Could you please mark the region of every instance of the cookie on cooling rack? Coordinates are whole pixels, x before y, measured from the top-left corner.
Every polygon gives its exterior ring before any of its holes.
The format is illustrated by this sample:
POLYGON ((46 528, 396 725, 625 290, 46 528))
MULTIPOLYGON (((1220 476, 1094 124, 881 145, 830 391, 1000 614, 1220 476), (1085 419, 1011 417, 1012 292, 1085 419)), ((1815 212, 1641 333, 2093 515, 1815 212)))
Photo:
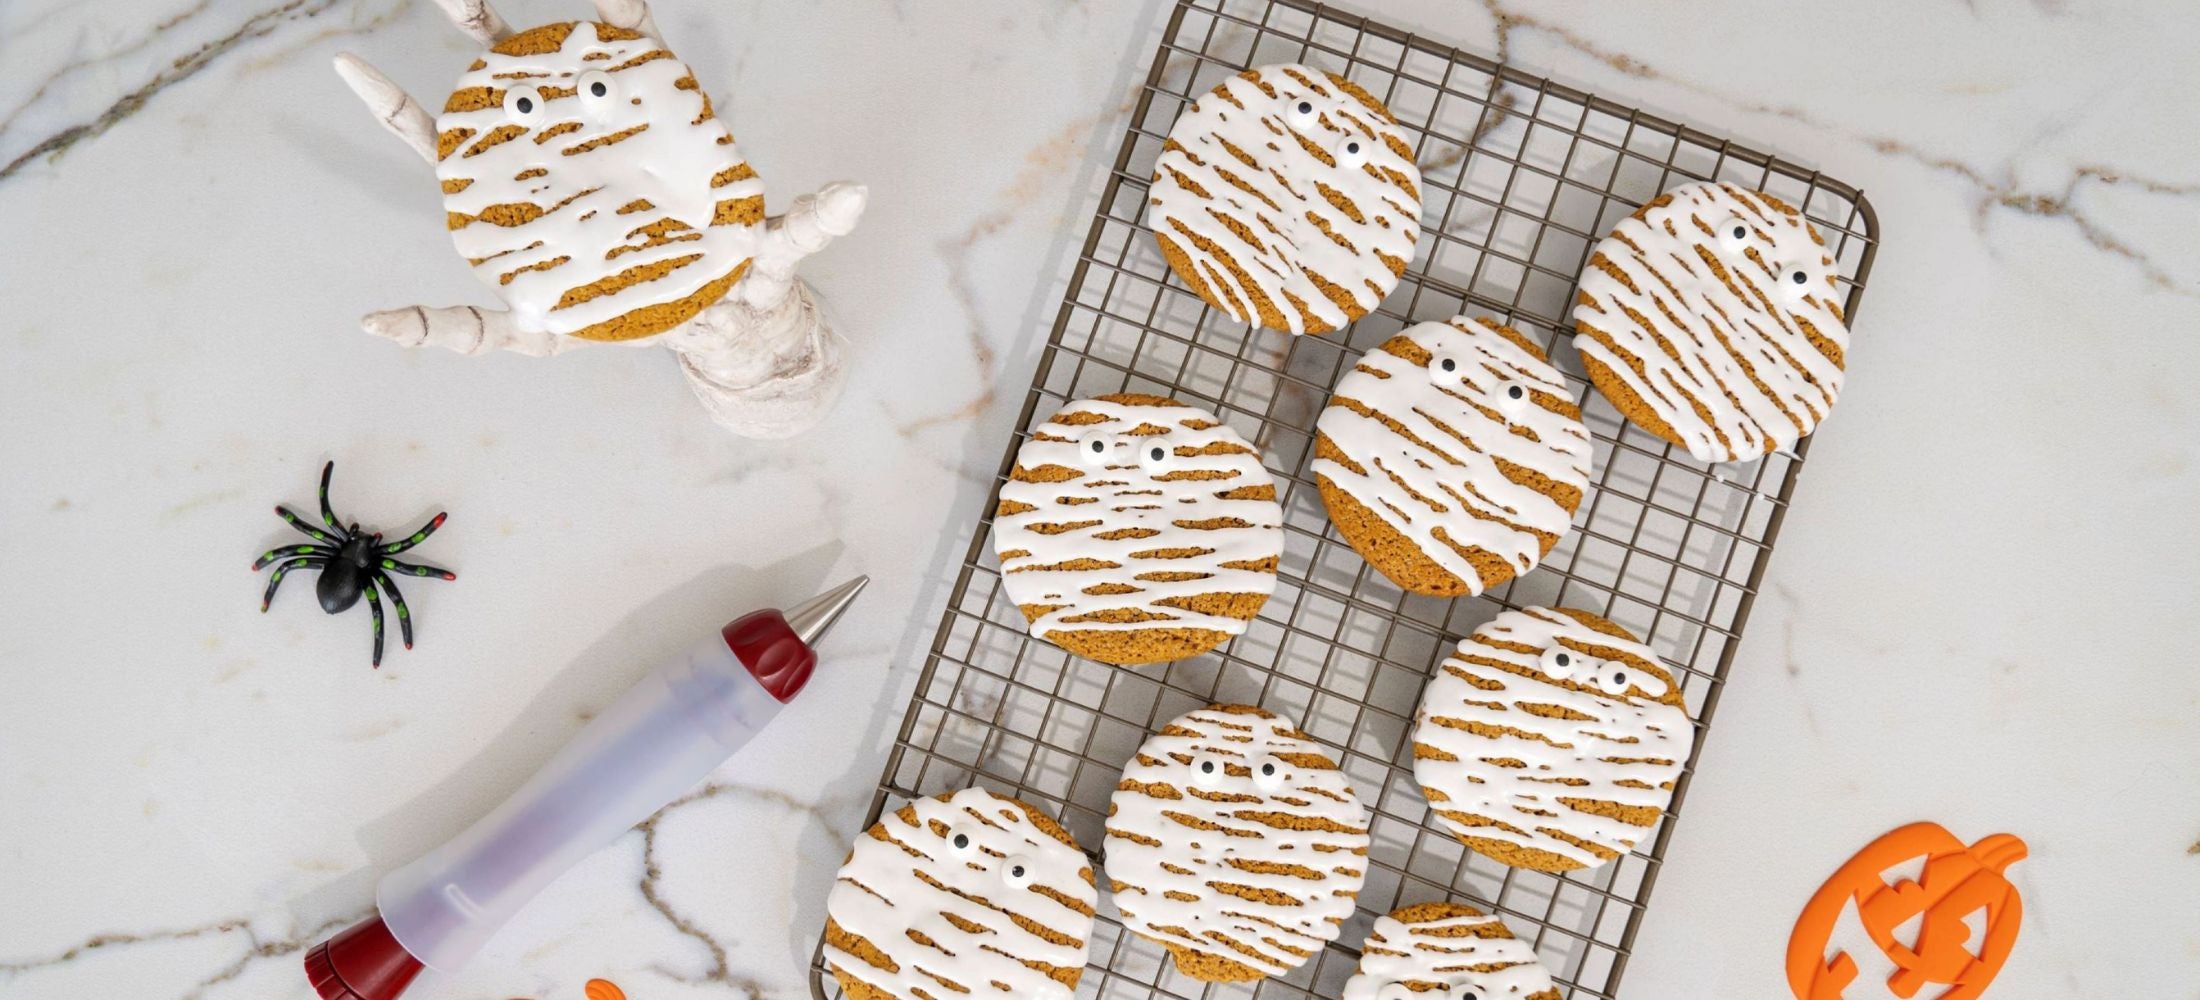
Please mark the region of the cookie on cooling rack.
POLYGON ((1337 936, 1365 879, 1369 814, 1336 764, 1311 739, 1269 712, 1243 705, 1215 705, 1178 717, 1148 739, 1127 764, 1111 803, 1106 828, 1106 871, 1125 927, 1164 946, 1183 973, 1207 982, 1251 981, 1292 971, 1337 936))
POLYGON ((1408 140, 1388 110, 1368 92, 1342 77, 1294 63, 1253 68, 1222 82, 1180 114, 1156 162, 1148 219, 1164 256, 1181 280, 1214 307, 1257 326, 1299 334, 1333 331, 1368 313, 1394 288, 1414 253, 1420 216, 1420 177, 1408 140))
POLYGON ((1364 944, 1357 973, 1345 985, 1340 1000, 1562 1000, 1558 988, 1529 945, 1515 938, 1500 918, 1459 903, 1433 902, 1406 906, 1376 920, 1364 944))
POLYGON ((1532 569, 1568 529, 1590 480, 1590 439, 1565 383, 1539 346, 1517 331, 1486 319, 1457 318, 1412 326, 1361 357, 1339 383, 1317 422, 1313 473, 1331 520, 1348 543, 1386 577, 1407 590, 1438 596, 1474 595, 1532 569))
POLYGON ((943 997, 1070 998, 1087 961, 1098 891, 1089 861, 1068 832, 1031 806, 975 787, 910 803, 858 836, 829 896, 824 955, 843 992, 853 1000, 908 1000, 943 997))
POLYGON ((1672 671, 1625 629, 1586 611, 1532 608, 1503 612, 1462 641, 1424 690, 1412 735, 1415 776, 1436 816, 1469 848, 1511 866, 1555 872, 1602 866, 1636 845, 1663 814, 1693 745, 1694 731, 1672 671))
POLYGON ((1575 310, 1576 345, 1591 381, 1629 420, 1705 462, 1748 459, 1790 449, 1827 417, 1842 386, 1849 336, 1837 296, 1836 269, 1820 234, 1792 207, 1770 195, 1722 183, 1692 183, 1672 189, 1645 205, 1598 244, 1581 279, 1575 310))
POLYGON ((1005 590, 1027 618, 1033 633, 1081 656, 1120 665, 1181 659, 1211 649, 1243 631, 1273 591, 1283 542, 1282 514, 1274 484, 1256 449, 1208 411, 1156 395, 1118 394, 1072 402, 1032 431, 999 495, 993 532, 1005 590))

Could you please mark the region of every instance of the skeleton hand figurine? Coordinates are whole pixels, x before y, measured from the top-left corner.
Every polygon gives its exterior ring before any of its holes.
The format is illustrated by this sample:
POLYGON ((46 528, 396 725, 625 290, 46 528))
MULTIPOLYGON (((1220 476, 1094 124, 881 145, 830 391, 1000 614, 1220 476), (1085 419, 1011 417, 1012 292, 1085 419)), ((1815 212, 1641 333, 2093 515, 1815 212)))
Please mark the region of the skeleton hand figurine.
POLYGON ((690 70, 660 43, 643 0, 594 0, 599 20, 548 24, 514 33, 485 0, 436 0, 458 27, 487 48, 460 79, 437 119, 374 68, 349 53, 337 56, 336 70, 384 125, 436 169, 454 244, 509 309, 413 307, 370 314, 363 327, 407 346, 438 345, 469 355, 500 349, 544 357, 590 341, 633 343, 659 339, 678 354, 692 387, 718 422, 744 437, 787 437, 815 424, 839 393, 840 347, 807 287, 793 276, 798 261, 852 230, 867 201, 863 186, 838 182, 796 199, 784 216, 765 218, 763 188, 690 70))

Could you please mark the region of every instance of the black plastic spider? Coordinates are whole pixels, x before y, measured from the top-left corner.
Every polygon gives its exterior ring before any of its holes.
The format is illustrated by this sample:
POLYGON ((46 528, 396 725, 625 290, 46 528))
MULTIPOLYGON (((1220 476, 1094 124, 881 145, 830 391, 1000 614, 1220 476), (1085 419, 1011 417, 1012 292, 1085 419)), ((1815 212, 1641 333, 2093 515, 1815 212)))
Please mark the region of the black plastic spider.
POLYGON ((383 648, 383 613, 376 584, 387 590, 395 608, 405 648, 413 648, 410 612, 389 573, 456 580, 455 574, 439 568, 405 563, 387 557, 419 545, 445 522, 448 513, 439 512, 422 528, 397 543, 383 545, 379 533, 363 534, 357 522, 342 528, 329 502, 329 486, 333 470, 333 460, 324 466, 320 481, 319 506, 326 532, 310 525, 279 504, 274 512, 291 526, 319 543, 288 546, 270 550, 253 563, 254 572, 280 559, 263 597, 262 612, 266 612, 285 574, 301 567, 318 567, 317 596, 323 611, 335 615, 354 606, 364 593, 373 615, 373 666, 379 667, 383 648))

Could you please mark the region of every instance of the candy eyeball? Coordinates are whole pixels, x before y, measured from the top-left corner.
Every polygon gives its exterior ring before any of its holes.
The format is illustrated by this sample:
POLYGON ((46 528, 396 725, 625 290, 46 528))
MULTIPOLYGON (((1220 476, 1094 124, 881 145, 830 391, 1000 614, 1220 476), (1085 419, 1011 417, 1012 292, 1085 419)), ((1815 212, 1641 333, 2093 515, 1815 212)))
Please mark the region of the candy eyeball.
POLYGON ((532 86, 520 86, 506 89, 504 96, 504 112, 513 123, 531 127, 544 118, 544 100, 540 92, 532 86))
POLYGON ((1349 135, 1335 146, 1332 155, 1338 167, 1344 169, 1356 169, 1366 164, 1370 153, 1370 141, 1358 135, 1349 135))
POLYGON ((1592 659, 1574 651, 1555 645, 1542 652, 1540 664, 1542 671, 1547 675, 1560 680, 1570 679, 1576 674, 1595 665, 1592 659))
POLYGON ((978 851, 977 841, 968 831, 956 828, 950 828, 947 838, 947 843, 950 853, 957 857, 966 858, 974 856, 978 851))
POLYGON ((1147 472, 1158 474, 1169 470, 1174 464, 1174 451, 1166 442, 1154 436, 1138 440, 1132 446, 1136 449, 1137 461, 1147 472))
POLYGON ((1630 688, 1632 681, 1631 672, 1621 664, 1609 661, 1596 671, 1595 678, 1597 687, 1608 695, 1617 696, 1625 694, 1630 688))
POLYGON ((1532 398, 1532 394, 1525 384, 1516 379, 1500 378, 1493 393, 1498 410, 1508 415, 1517 415, 1527 408, 1532 398))
POLYGON ((1115 435, 1103 431, 1095 430, 1082 435, 1076 443, 1078 461, 1090 469, 1098 470, 1107 466, 1118 440, 1115 435))
POLYGON ((1306 131, 1310 130, 1318 123, 1319 116, 1314 104, 1309 100, 1302 98, 1293 103, 1286 111, 1286 123, 1295 130, 1306 131))
POLYGON ((1035 873, 1033 862, 1026 856, 1019 854, 1007 857, 998 868, 1003 883, 1014 889, 1025 889, 1033 883, 1035 873))
POLYGON ((615 107, 619 96, 617 83, 609 74, 599 70, 593 70, 581 75, 576 86, 579 99, 591 114, 599 118, 604 117, 615 107))
POLYGON ((1200 755, 1193 760, 1192 765, 1194 781, 1204 787, 1212 787, 1221 783, 1226 778, 1226 767, 1220 759, 1211 755, 1200 755))
POLYGON ((1749 223, 1739 215, 1734 215, 1719 224, 1716 229, 1716 235, 1721 246, 1731 252, 1740 252, 1748 243, 1751 230, 1749 223))
POLYGON ((1432 384, 1440 387, 1455 385, 1460 382, 1463 365, 1457 358, 1447 353, 1438 352, 1432 354, 1427 369, 1432 384))
POLYGON ((1814 270, 1803 264, 1790 262, 1781 264, 1775 271, 1775 279, 1784 296, 1792 301, 1799 301, 1809 294, 1814 270))
POLYGON ((1250 767, 1253 780, 1257 786, 1266 791, 1273 792, 1284 786, 1289 777, 1289 772, 1286 764, 1274 755, 1263 755, 1254 761, 1250 767))

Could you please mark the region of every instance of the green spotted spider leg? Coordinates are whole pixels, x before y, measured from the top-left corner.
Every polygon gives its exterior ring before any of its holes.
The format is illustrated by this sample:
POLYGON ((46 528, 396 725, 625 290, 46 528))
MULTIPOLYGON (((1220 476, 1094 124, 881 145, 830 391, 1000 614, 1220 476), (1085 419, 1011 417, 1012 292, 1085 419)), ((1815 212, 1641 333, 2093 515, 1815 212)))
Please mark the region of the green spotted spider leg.
POLYGON ((455 573, 436 567, 411 564, 383 557, 380 561, 380 568, 393 572, 403 573, 418 577, 439 577, 444 580, 449 581, 457 579, 455 573))
POLYGON ((443 525, 447 518, 447 512, 439 512, 425 525, 414 533, 394 543, 381 548, 381 554, 385 556, 400 553, 421 543, 443 525))
POLYGON ((383 612, 378 592, 374 582, 374 577, 370 577, 364 584, 364 598, 372 613, 372 629, 373 637, 372 666, 378 668, 383 652, 384 629, 383 612))
POLYGON ((372 575, 373 582, 378 583, 388 594, 392 602, 399 625, 404 648, 412 649, 413 639, 409 611, 400 591, 392 578, 385 571, 377 570, 372 575))
POLYGON ((330 561, 327 556, 304 555, 289 559, 276 567, 263 596, 262 612, 267 611, 280 583, 287 573, 293 569, 309 566, 324 566, 330 561))

